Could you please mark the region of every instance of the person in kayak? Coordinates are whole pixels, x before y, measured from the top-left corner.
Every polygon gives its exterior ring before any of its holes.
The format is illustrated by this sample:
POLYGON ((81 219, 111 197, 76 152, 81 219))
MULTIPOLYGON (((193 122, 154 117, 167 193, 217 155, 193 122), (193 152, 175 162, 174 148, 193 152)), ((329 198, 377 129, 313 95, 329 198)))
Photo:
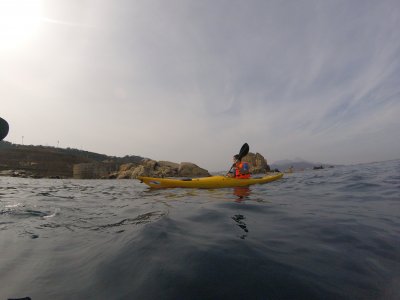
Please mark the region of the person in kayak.
POLYGON ((250 178, 251 174, 250 173, 250 168, 249 163, 245 162, 242 162, 240 156, 238 155, 234 155, 233 157, 234 167, 232 167, 227 176, 229 177, 242 179, 246 179, 250 178))

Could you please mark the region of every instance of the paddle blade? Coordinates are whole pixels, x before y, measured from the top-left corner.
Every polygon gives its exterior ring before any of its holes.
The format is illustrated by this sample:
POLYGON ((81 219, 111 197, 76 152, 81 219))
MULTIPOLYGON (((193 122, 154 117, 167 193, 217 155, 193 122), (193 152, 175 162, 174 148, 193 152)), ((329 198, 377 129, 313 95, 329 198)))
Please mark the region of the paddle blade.
POLYGON ((246 142, 241 148, 238 155, 239 155, 239 160, 241 159, 249 153, 249 146, 246 142))
POLYGON ((6 120, 5 120, 1 118, 0 119, 0 141, 2 141, 7 135, 9 131, 9 126, 6 120))

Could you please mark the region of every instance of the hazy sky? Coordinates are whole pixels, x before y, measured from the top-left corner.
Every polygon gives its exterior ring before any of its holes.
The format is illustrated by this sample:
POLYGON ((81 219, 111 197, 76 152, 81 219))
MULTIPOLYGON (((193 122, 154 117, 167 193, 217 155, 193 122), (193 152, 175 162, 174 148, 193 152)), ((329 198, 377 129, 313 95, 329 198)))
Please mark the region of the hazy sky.
POLYGON ((341 164, 366 162, 400 158, 400 1, 334 0, 305 1, 297 0, 261 1, 241 0, 126 0, 56 0, 42 1, 0 0, 0 115, 10 123, 9 142, 29 144, 77 148, 112 155, 140 155, 158 160, 191 161, 211 171, 229 168, 232 155, 236 153, 244 142, 249 142, 251 152, 260 152, 271 162, 299 157, 307 160, 341 164))

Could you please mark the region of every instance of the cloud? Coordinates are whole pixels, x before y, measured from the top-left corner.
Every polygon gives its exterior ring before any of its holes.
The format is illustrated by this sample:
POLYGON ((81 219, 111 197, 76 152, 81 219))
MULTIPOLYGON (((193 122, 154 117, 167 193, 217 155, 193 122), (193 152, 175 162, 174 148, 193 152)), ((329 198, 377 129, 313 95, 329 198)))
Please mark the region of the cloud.
POLYGON ((61 25, 69 26, 74 27, 85 27, 92 28, 92 26, 85 24, 80 23, 68 22, 60 20, 45 18, 41 18, 41 21, 44 22, 52 24, 61 25))

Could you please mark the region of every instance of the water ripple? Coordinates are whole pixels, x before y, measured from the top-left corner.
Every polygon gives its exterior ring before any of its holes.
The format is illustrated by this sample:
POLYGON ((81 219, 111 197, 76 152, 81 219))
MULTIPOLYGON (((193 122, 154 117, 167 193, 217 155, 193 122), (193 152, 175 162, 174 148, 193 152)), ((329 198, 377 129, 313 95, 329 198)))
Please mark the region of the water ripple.
POLYGON ((400 161, 385 162, 289 174, 282 180, 245 189, 195 190, 180 189, 152 190, 134 180, 42 180, 11 178, 2 178, 0 189, 0 279, 2 283, 1 298, 11 298, 26 295, 34 299, 293 299, 399 299, 400 265, 400 161))

